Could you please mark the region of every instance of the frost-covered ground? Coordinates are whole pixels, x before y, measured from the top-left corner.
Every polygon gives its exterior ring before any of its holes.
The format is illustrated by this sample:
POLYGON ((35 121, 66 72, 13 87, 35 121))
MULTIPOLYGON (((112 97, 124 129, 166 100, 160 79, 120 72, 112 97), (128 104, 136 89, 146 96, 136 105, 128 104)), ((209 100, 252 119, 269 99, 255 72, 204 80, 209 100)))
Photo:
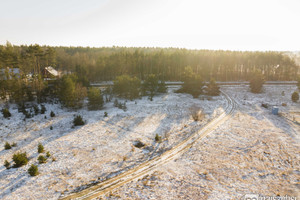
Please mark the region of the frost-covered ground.
POLYGON ((148 159, 167 150, 196 130, 201 128, 208 121, 220 113, 226 105, 224 97, 216 97, 209 101, 207 100, 193 99, 191 95, 173 93, 174 88, 171 88, 168 94, 157 96, 150 102, 147 97, 126 103, 127 107, 126 112, 113 106, 113 102, 107 103, 102 111, 89 111, 82 109, 76 112, 63 109, 57 104, 46 104, 47 112, 42 115, 38 115, 24 121, 23 113, 19 113, 15 105, 10 106, 12 117, 8 119, 4 119, 1 114, 0 122, 0 199, 57 199, 61 194, 70 192, 85 184, 111 177, 148 159), (6 159, 12 163, 12 155, 17 152, 26 152, 30 159, 28 164, 20 168, 12 168, 7 170, 2 164, 6 159), (205 119, 200 122, 194 122, 190 114, 190 108, 195 106, 203 108, 206 115, 205 119), (39 155, 37 151, 38 143, 42 143, 51 156, 45 164, 38 164, 37 158, 39 155), (72 119, 78 114, 82 115, 87 124, 81 127, 72 128, 72 119), (39 168, 39 175, 33 178, 26 172, 31 164, 37 164, 39 168), (16 142, 18 146, 8 150, 4 150, 4 145, 6 141, 10 143, 16 142), (146 144, 146 148, 136 148, 133 144, 138 140, 146 144), (162 137, 163 142, 157 144, 154 140, 156 133, 162 137), (55 111, 56 117, 52 118, 49 116, 51 111, 55 111), (104 112, 108 112, 108 117, 104 118, 104 112), (49 130, 52 125, 53 130, 49 130))
POLYGON ((234 98, 238 105, 237 110, 231 118, 204 139, 196 143, 185 153, 177 159, 166 164, 159 168, 153 173, 123 186, 114 191, 106 196, 107 199, 211 199, 209 200, 239 199, 246 194, 259 194, 265 196, 283 196, 288 195, 300 198, 300 126, 284 118, 292 113, 300 111, 300 103, 291 103, 291 93, 296 90, 296 86, 275 86, 265 86, 265 92, 261 94, 253 94, 249 92, 248 86, 233 86, 223 87, 224 91, 234 98), (272 115, 271 110, 261 107, 261 103, 266 103, 278 106, 283 116, 272 115), (285 96, 282 96, 282 91, 285 91, 285 96), (288 106, 281 106, 285 102, 288 106))

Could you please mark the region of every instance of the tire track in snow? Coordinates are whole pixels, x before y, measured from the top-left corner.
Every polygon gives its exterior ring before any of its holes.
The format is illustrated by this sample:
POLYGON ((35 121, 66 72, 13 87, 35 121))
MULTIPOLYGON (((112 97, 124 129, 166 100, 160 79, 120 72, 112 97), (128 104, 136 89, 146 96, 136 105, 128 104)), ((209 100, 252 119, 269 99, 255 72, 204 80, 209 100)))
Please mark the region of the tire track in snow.
POLYGON ((114 177, 98 183, 81 191, 66 196, 62 196, 59 198, 63 200, 78 199, 91 199, 102 196, 121 186, 138 178, 147 174, 151 173, 158 167, 166 163, 167 162, 176 158, 186 151, 197 141, 205 137, 214 130, 231 116, 235 110, 236 104, 232 98, 226 94, 227 93, 222 92, 227 101, 227 105, 225 111, 217 117, 211 121, 201 129, 197 131, 192 134, 187 138, 169 150, 158 156, 141 164, 136 167, 129 170, 114 177))

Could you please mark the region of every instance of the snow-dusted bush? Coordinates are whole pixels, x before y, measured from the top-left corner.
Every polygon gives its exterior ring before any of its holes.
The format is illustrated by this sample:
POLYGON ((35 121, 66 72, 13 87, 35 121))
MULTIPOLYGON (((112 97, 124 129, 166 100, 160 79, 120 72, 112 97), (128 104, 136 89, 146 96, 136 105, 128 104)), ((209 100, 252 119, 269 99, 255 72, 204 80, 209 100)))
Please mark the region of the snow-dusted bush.
POLYGON ((55 113, 52 111, 51 110, 50 117, 55 117, 55 113))
POLYGON ((45 114, 46 110, 46 107, 43 105, 41 105, 41 111, 40 109, 41 114, 45 114))
POLYGON ((22 153, 18 152, 20 153, 17 153, 13 155, 13 159, 14 163, 15 163, 13 167, 18 168, 16 167, 20 167, 27 164, 28 162, 28 160, 26 152, 22 153))
POLYGON ((10 163, 6 160, 5 159, 4 165, 6 168, 7 169, 11 168, 10 167, 10 163))
POLYGON ((82 116, 78 115, 74 118, 73 123, 73 125, 76 126, 80 126, 85 124, 85 122, 83 120, 82 116))
POLYGON ((5 150, 11 149, 12 148, 10 144, 7 142, 6 142, 4 146, 5 150))
POLYGON ((140 141, 135 141, 134 144, 135 147, 140 148, 144 147, 146 145, 140 141))
POLYGON ((44 151, 44 147, 40 142, 38 145, 38 153, 43 153, 44 151))
POLYGON ((32 164, 30 168, 29 167, 28 172, 31 176, 35 176, 38 175, 39 171, 38 173, 38 167, 36 165, 32 164))
POLYGON ((11 117, 11 113, 10 112, 7 108, 3 108, 1 111, 3 115, 4 118, 8 118, 11 117))
POLYGON ((118 107, 119 103, 117 99, 115 99, 114 102, 114 107, 118 107))
POLYGON ((161 136, 160 136, 157 134, 156 133, 155 140, 157 142, 161 142, 161 136))
POLYGON ((42 164, 42 163, 46 163, 47 159, 47 158, 42 155, 41 154, 38 158, 39 163, 42 164))
POLYGON ((38 105, 34 105, 33 107, 35 115, 38 115, 40 113, 40 109, 39 109, 38 105))

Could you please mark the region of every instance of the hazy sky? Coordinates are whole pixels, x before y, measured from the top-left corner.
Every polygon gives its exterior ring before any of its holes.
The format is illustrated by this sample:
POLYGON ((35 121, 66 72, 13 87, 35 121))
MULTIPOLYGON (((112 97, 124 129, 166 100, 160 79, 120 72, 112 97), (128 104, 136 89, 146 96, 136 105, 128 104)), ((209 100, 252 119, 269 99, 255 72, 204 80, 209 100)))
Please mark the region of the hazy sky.
POLYGON ((34 44, 62 46, 92 46, 96 47, 107 46, 124 46, 175 47, 180 47, 196 49, 260 50, 300 50, 300 0, 0 0, 0 43, 5 44, 7 40, 14 44, 34 44))

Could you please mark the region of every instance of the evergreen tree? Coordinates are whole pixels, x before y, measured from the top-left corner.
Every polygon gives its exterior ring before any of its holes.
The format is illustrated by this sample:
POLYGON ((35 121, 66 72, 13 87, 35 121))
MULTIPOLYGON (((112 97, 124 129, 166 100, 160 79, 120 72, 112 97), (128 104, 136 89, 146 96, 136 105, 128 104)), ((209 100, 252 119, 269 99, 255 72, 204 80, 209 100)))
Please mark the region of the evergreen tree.
POLYGON ((38 153, 43 153, 44 151, 44 147, 40 142, 38 145, 38 153))
POLYGON ((291 98, 293 102, 297 102, 299 99, 299 93, 298 92, 294 92, 291 97, 291 98))
POLYGON ((90 110, 98 110, 102 108, 103 106, 103 96, 101 94, 101 90, 96 88, 89 88, 88 94, 89 104, 88 106, 90 110))
POLYGON ((7 141, 4 146, 4 149, 7 150, 12 148, 12 147, 7 141))
POLYGON ((20 167, 27 164, 28 162, 28 160, 26 152, 22 153, 17 153, 13 155, 13 160, 15 163, 13 167, 18 168, 16 167, 20 167))
POLYGON ((167 87, 164 81, 160 81, 157 92, 162 93, 166 93, 167 91, 167 87))
POLYGON ((64 76, 61 81, 60 86, 60 94, 59 96, 62 103, 67 107, 74 107, 75 95, 75 90, 76 90, 74 81, 72 79, 70 76, 64 76))
POLYGON ((88 94, 88 98, 89 102, 88 106, 90 110, 97 110, 102 108, 103 106, 104 101, 103 100, 103 96, 101 94, 101 90, 96 88, 89 88, 88 94))
POLYGON ((4 165, 6 168, 7 169, 11 168, 10 167, 10 163, 6 160, 5 159, 4 165))
POLYGON ((39 164, 41 164, 46 163, 47 159, 47 158, 42 155, 41 154, 38 158, 39 164))
POLYGON ((89 87, 90 85, 88 79, 88 70, 87 72, 88 68, 86 67, 84 67, 80 65, 76 65, 75 70, 75 72, 78 78, 78 82, 82 84, 85 87, 89 87))
POLYGON ((36 165, 32 164, 30 168, 29 167, 28 172, 31 176, 35 176, 38 175, 39 171, 38 173, 38 167, 36 165))
POLYGON ((194 73, 191 67, 189 66, 187 66, 184 71, 184 75, 183 80, 184 82, 182 88, 177 92, 182 92, 190 94, 195 98, 199 96, 202 92, 202 88, 204 85, 203 81, 200 75, 194 73))
POLYGON ((264 82, 264 78, 263 74, 257 71, 253 73, 251 77, 250 84, 250 88, 252 93, 260 93, 262 92, 262 88, 265 81, 264 82))
POLYGON ((214 79, 211 79, 207 87, 207 94, 211 96, 218 96, 220 93, 220 88, 216 83, 214 79))
POLYGON ((131 77, 127 75, 121 75, 123 76, 118 76, 114 81, 113 91, 118 95, 127 99, 134 99, 138 97, 140 92, 141 82, 137 77, 131 77))
POLYGON ((76 126, 81 126, 85 124, 85 122, 83 120, 82 116, 78 115, 73 119, 73 125, 76 126))
POLYGON ((64 106, 71 108, 81 108, 83 103, 83 99, 87 96, 87 93, 86 88, 81 86, 81 85, 82 84, 76 83, 76 77, 68 76, 64 76, 61 81, 60 86, 60 90, 59 95, 60 99, 64 106))
POLYGON ((11 117, 11 114, 9 110, 10 109, 4 108, 0 111, 2 112, 4 118, 8 118, 11 117))
POLYGON ((149 98, 152 102, 153 97, 156 93, 158 91, 158 87, 159 85, 157 76, 153 74, 150 74, 145 80, 143 84, 143 90, 144 92, 142 93, 147 94, 148 92, 149 96, 149 98))

